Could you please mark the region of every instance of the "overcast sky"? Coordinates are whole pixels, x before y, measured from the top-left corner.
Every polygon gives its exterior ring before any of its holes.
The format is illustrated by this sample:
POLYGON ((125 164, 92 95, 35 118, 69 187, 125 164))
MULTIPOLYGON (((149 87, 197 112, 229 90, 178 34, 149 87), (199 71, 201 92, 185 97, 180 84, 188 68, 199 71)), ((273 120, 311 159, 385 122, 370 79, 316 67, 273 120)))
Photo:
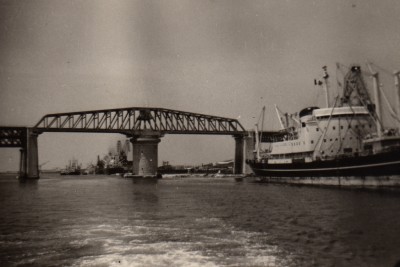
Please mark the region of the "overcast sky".
MULTIPOLYGON (((323 91, 313 86, 313 79, 322 76, 321 66, 327 65, 331 76, 331 95, 337 95, 335 62, 347 65, 358 63, 364 68, 366 59, 383 68, 383 85, 389 96, 393 95, 392 77, 388 74, 395 69, 400 69, 400 1, 349 0, 237 1, 187 1, 179 0, 157 1, 59 0, 39 1, 0 1, 0 125, 14 125, 33 126, 44 114, 52 113, 137 106, 160 107, 234 118, 238 118, 246 129, 253 128, 264 104, 268 113, 266 127, 271 130, 279 126, 274 109, 276 103, 283 111, 294 112, 306 106, 324 106, 323 91)), ((72 156, 84 163, 95 162, 97 155, 104 155, 110 147, 115 147, 117 139, 124 139, 123 135, 62 134, 46 133, 39 136, 40 164, 49 161, 46 167, 63 167, 72 156)), ((204 163, 233 158, 234 142, 233 137, 177 136, 165 136, 159 146, 159 161, 167 160, 174 164, 204 163)), ((16 169, 18 165, 18 149, 1 149, 0 170, 16 169)))

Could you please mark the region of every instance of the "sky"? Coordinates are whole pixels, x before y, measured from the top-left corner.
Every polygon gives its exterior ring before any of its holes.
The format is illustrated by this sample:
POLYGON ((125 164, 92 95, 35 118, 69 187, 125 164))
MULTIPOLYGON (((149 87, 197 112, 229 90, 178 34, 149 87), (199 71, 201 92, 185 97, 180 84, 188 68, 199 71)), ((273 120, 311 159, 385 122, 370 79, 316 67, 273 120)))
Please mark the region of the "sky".
MULTIPOLYGON (((330 83, 331 99, 341 92, 336 83, 342 74, 336 70, 336 61, 347 66, 359 63, 366 71, 365 62, 371 61, 381 76, 382 87, 393 100, 394 92, 392 71, 400 68, 400 15, 400 0, 375 0, 271 0, 257 1, 219 0, 199 1, 193 0, 143 1, 71 0, 0 0, 0 126, 33 126, 44 114, 53 113, 142 106, 166 108, 239 119, 245 129, 253 129, 263 106, 267 106, 265 128, 269 130, 278 129, 279 123, 275 114, 275 103, 283 111, 293 113, 307 106, 324 106, 324 91, 314 85, 314 79, 322 77, 322 66, 326 65, 331 76, 330 83)), ((115 147, 117 140, 125 140, 123 135, 72 133, 45 133, 39 136, 39 164, 47 163, 45 168, 63 167, 72 158, 78 159, 84 166, 115 147)), ((159 146, 159 162, 168 161, 173 164, 200 164, 234 158, 234 139, 229 136, 197 136, 165 135, 159 146)), ((0 170, 16 170, 18 166, 18 149, 2 148, 0 154, 0 170)))

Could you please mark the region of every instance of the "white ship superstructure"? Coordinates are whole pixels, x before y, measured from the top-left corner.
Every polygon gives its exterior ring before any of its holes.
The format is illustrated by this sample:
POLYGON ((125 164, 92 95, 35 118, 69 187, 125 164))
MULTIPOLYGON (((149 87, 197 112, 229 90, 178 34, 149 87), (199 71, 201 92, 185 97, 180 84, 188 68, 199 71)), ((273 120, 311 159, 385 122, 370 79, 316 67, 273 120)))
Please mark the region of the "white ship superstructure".
POLYGON ((288 130, 282 141, 271 143, 271 150, 266 153, 262 153, 262 156, 271 159, 284 159, 288 158, 297 159, 301 159, 305 158, 309 161, 314 160, 326 159, 342 155, 350 155, 354 153, 362 153, 364 149, 362 140, 372 132, 376 132, 376 127, 368 111, 363 107, 348 107, 326 108, 319 109, 315 107, 304 109, 299 113, 299 126, 288 130))

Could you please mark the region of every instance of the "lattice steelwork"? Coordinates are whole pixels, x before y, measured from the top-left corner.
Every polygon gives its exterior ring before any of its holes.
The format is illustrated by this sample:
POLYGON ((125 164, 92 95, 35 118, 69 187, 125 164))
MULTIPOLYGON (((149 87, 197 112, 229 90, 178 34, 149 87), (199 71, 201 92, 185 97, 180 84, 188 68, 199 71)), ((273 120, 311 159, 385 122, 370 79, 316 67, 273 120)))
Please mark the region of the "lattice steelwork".
POLYGON ((23 127, 0 127, 0 147, 23 147, 25 143, 26 137, 27 128, 23 127))
POLYGON ((159 132, 163 134, 230 134, 228 135, 240 134, 245 131, 241 124, 235 119, 226 118, 159 108, 146 108, 132 107, 130 108, 76 112, 69 113, 49 114, 43 117, 35 126, 39 131, 68 132, 114 132, 126 134, 149 130, 159 132))

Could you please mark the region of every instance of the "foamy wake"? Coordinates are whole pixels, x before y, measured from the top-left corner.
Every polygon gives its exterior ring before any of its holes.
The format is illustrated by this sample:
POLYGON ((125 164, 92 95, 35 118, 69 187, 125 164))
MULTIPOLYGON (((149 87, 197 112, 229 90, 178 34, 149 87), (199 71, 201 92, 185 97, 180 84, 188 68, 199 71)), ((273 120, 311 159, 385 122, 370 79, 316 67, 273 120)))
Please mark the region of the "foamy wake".
MULTIPOLYGON (((104 266, 139 267, 153 266, 162 267, 166 266, 171 267, 192 267, 203 266, 207 267, 222 266, 286 266, 285 262, 277 258, 277 248, 273 246, 268 246, 257 240, 258 233, 254 233, 243 231, 236 231, 233 227, 226 225, 219 219, 201 218, 189 227, 183 227, 149 226, 140 225, 129 226, 100 225, 94 229, 88 230, 86 238, 80 238, 79 245, 87 246, 91 244, 101 244, 100 255, 82 257, 76 260, 74 266, 104 266), (193 229, 193 225, 201 226, 197 229, 193 229), (164 239, 172 239, 171 241, 164 239)), ((78 245, 75 240, 70 245, 78 245)))
POLYGON ((159 266, 194 267, 213 267, 218 266, 209 259, 197 253, 186 251, 181 249, 159 254, 153 254, 145 255, 147 254, 127 255, 103 255, 99 257, 92 259, 84 259, 83 261, 79 262, 78 266, 94 266, 127 267, 159 266))

